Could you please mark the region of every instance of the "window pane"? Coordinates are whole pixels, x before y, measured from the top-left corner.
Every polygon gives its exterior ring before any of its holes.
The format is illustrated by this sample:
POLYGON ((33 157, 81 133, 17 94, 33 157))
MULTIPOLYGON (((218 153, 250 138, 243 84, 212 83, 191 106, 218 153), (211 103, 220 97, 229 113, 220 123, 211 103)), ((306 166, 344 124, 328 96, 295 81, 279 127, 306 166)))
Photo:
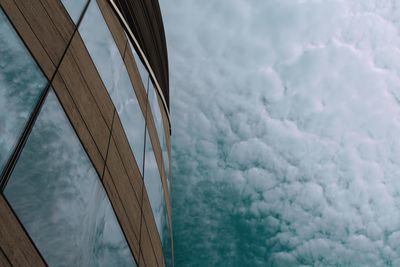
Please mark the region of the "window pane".
POLYGON ((165 201, 161 178, 159 172, 158 166, 155 157, 150 138, 146 131, 146 141, 145 164, 144 177, 145 185, 151 206, 154 216, 158 231, 161 233, 164 216, 164 211, 165 201))
POLYGON ((62 3, 69 14, 74 23, 78 23, 77 22, 82 13, 86 3, 87 3, 88 0, 61 0, 62 3))
POLYGON ((160 107, 157 101, 156 93, 153 85, 150 79, 148 82, 149 76, 147 70, 142 62, 139 57, 130 40, 126 34, 129 44, 141 77, 143 83, 145 88, 147 89, 147 85, 151 86, 148 91, 149 93, 149 100, 155 121, 160 142, 163 155, 164 165, 164 170, 167 177, 168 183, 168 188, 170 191, 170 186, 171 186, 170 182, 169 161, 169 156, 167 151, 167 147, 166 140, 160 107), (158 111, 157 115, 155 113, 158 111))
POLYGON ((134 57, 134 59, 138 68, 141 79, 145 88, 147 89, 147 83, 149 75, 147 71, 147 70, 142 62, 139 57, 130 40, 127 36, 132 53, 134 57))
POLYGON ((151 109, 155 124, 163 156, 164 167, 164 171, 167 178, 168 190, 170 190, 169 173, 168 169, 169 165, 168 161, 169 157, 168 156, 164 127, 161 112, 157 94, 153 85, 151 81, 149 84, 150 87, 148 91, 148 97, 151 109))
POLYGON ((146 131, 146 140, 145 163, 144 180, 146 189, 149 199, 158 231, 163 245, 163 251, 166 261, 169 259, 171 262, 171 246, 167 216, 164 193, 162 186, 162 182, 152 146, 150 138, 146 131))
POLYGON ((7 199, 45 259, 50 266, 136 266, 107 196, 98 176, 52 90, 45 102, 4 192, 7 199))
POLYGON ((0 172, 2 171, 15 146, 18 139, 24 128, 27 121, 47 83, 47 80, 16 33, 3 12, 0 8, 0 172))
POLYGON ((145 124, 144 117, 139 105, 126 68, 118 49, 111 34, 97 5, 96 1, 92 1, 89 6, 84 18, 80 26, 79 31, 91 56, 116 108, 118 114, 120 118, 137 163, 142 174, 145 124))

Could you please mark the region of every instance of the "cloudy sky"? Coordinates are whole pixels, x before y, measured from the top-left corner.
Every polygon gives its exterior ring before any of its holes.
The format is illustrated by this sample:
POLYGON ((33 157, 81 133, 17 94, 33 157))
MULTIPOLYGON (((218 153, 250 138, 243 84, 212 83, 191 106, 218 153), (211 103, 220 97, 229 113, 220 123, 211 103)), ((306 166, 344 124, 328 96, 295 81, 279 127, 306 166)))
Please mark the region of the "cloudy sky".
POLYGON ((400 266, 400 1, 392 0, 160 0, 166 31, 169 52, 173 151, 173 216, 176 266, 366 266, 400 266))

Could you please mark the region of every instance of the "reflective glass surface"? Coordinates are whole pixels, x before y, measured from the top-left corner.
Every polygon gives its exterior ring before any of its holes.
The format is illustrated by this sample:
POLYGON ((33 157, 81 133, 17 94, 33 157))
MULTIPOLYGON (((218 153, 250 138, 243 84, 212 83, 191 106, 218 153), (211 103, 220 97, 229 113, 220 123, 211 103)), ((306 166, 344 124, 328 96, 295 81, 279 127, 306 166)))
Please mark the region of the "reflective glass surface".
POLYGON ((62 3, 69 14, 74 23, 78 23, 77 22, 82 13, 86 3, 89 1, 87 0, 61 0, 62 3))
POLYGON ((163 251, 166 262, 171 261, 171 244, 169 228, 168 224, 164 193, 162 186, 162 183, 157 163, 155 157, 150 138, 146 131, 146 142, 145 161, 144 180, 146 189, 157 227, 163 246, 163 251))
POLYGON ((47 262, 51 266, 135 266, 135 263, 101 182, 88 157, 60 105, 54 93, 50 91, 15 168, 5 189, 4 194, 29 234, 47 262))
POLYGON ((145 124, 144 117, 139 105, 126 68, 118 49, 102 15, 97 5, 96 1, 92 1, 89 5, 81 24, 79 30, 91 57, 111 97, 120 118, 140 171, 142 172, 143 162, 143 155, 145 124))
POLYGON ((46 79, 4 14, 0 8, 0 172, 2 171, 15 146, 18 139, 24 128, 27 121, 47 83, 46 79))
POLYGON ((140 74, 144 87, 147 89, 148 78, 149 76, 148 72, 144 65, 140 59, 130 40, 127 36, 132 53, 140 74))
MULTIPOLYGON (((147 91, 149 85, 150 87, 148 91, 149 92, 149 99, 153 114, 160 110, 159 106, 157 102, 156 93, 154 87, 152 83, 149 79, 149 75, 148 72, 133 46, 127 34, 126 35, 133 55, 137 66, 144 86, 147 91)), ((160 111, 157 115, 153 115, 155 120, 160 142, 163 155, 164 165, 164 170, 166 174, 168 182, 168 189, 170 190, 171 185, 170 181, 169 160, 169 156, 167 150, 166 139, 163 126, 162 119, 160 111)))
POLYGON ((165 174, 167 177, 168 189, 170 189, 169 174, 169 161, 168 163, 169 158, 168 156, 166 140, 162 116, 159 103, 157 94, 153 85, 152 82, 149 82, 148 97, 151 109, 155 124, 160 144, 163 156, 164 166, 164 170, 165 174))
POLYGON ((151 206, 154 216, 157 227, 161 237, 164 216, 164 211, 165 201, 161 178, 158 167, 155 157, 150 138, 146 131, 146 145, 145 158, 144 179, 145 185, 151 206))

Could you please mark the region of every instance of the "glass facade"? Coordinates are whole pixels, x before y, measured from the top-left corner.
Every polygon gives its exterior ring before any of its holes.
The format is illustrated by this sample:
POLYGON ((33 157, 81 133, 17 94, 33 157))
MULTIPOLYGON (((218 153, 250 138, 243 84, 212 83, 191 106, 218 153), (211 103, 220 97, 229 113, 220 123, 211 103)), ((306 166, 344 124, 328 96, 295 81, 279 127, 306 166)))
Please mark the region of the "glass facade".
POLYGON ((155 157, 154 152, 150 138, 146 131, 146 142, 145 159, 144 180, 146 189, 156 224, 160 237, 162 243, 164 256, 167 264, 172 259, 171 252, 171 245, 169 225, 167 214, 164 191, 163 191, 161 179, 159 169, 155 157))
POLYGON ((170 172, 169 168, 170 164, 169 163, 170 161, 167 146, 164 128, 163 121, 157 94, 148 72, 137 53, 134 47, 131 42, 127 36, 130 48, 134 57, 142 81, 148 93, 148 99, 150 104, 160 143, 163 156, 164 166, 164 171, 167 178, 168 187, 169 191, 171 186, 170 179, 170 172))
MULTIPOLYGON (((141 111, 124 62, 121 56, 117 46, 96 2, 92 1, 89 6, 79 28, 80 33, 103 82, 112 99, 122 123, 138 165, 144 178, 146 188, 157 227, 163 246, 165 257, 167 263, 172 260, 171 253, 171 243, 169 227, 167 217, 165 198, 160 175, 151 142, 146 132, 146 147, 143 155, 142 147, 144 147, 145 123, 143 115, 141 111), (144 170, 141 169, 144 159, 144 170), (96 31, 92 31, 95 27, 96 31)), ((149 78, 149 74, 128 37, 126 36, 143 84, 147 91, 148 97, 161 147, 165 174, 167 178, 168 189, 170 189, 170 184, 169 157, 167 147, 165 134, 161 112, 154 86, 149 78)))
POLYGON ((134 57, 140 76, 145 88, 148 89, 148 98, 151 108, 158 135, 163 156, 164 170, 165 174, 167 178, 168 187, 169 191, 171 186, 170 179, 170 172, 169 168, 170 164, 169 163, 170 161, 167 146, 164 128, 161 110, 160 109, 161 103, 159 103, 157 94, 155 90, 154 86, 150 78, 150 75, 145 67, 131 42, 127 36, 130 48, 134 57))
POLYGON ((104 189, 98 176, 63 111, 54 93, 50 91, 4 192, 7 199, 25 227, 47 262, 51 266, 135 266, 134 261, 104 189))
MULTIPOLYGON (((173 266, 172 259, 172 246, 171 242, 170 229, 166 207, 165 198, 160 175, 155 157, 153 148, 148 134, 146 131, 145 167, 144 174, 145 185, 155 220, 162 244, 166 266, 173 266)), ((158 99, 158 97, 148 72, 138 55, 134 47, 128 37, 130 47, 144 85, 147 91, 148 98, 161 148, 165 175, 167 178, 168 191, 171 186, 170 180, 169 157, 163 122, 163 120, 158 99)))
MULTIPOLYGON (((59 88, 46 78, 0 7, 0 174, 11 158, 13 169, 8 168, 4 177, 0 177, 0 182, 6 184, 2 192, 29 236, 49 266, 136 266, 136 262, 127 242, 123 230, 130 225, 121 227, 102 182, 102 173, 91 164, 91 150, 87 152, 81 142, 87 144, 81 135, 76 134, 69 119, 75 124, 76 116, 86 119, 80 112, 85 112, 76 102, 75 95, 70 94, 73 98, 73 103, 65 103, 65 98, 60 93, 60 102, 50 84, 54 85, 57 93, 59 88)), ((146 122, 133 86, 133 81, 130 77, 119 49, 95 0, 60 0, 77 28, 76 34, 80 34, 93 63, 84 66, 96 69, 115 107, 115 116, 119 117, 137 165, 142 175, 134 179, 143 179, 157 229, 163 249, 166 266, 172 266, 172 240, 163 185, 160 173, 165 172, 169 190, 169 157, 159 100, 147 70, 130 41, 126 48, 131 50, 147 95, 161 148, 164 168, 159 170, 146 122)), ((60 77, 64 80, 67 91, 72 83, 67 83, 64 79, 75 79, 64 75, 60 68, 60 77)), ((84 124, 91 136, 95 127, 84 124)), ((111 179, 119 179, 118 174, 112 175, 109 169, 111 179)), ((108 163, 108 151, 103 161, 108 163)), ((116 196, 122 201, 122 194, 116 196)), ((57 66, 62 62, 52 62, 57 66)), ((140 213, 135 216, 144 216, 140 213)))
MULTIPOLYGON (((138 103, 127 71, 117 46, 101 14, 96 2, 92 2, 89 6, 88 10, 79 28, 80 33, 111 97, 117 110, 139 166, 144 162, 140 160, 141 153, 139 149, 143 147, 144 135, 144 119, 138 103), (96 31, 91 30, 97 25, 96 31)), ((160 176, 151 143, 147 135, 146 142, 144 173, 144 178, 146 187, 156 223, 161 239, 169 239, 163 237, 167 231, 163 230, 167 224, 165 206, 165 199, 160 176)), ((156 93, 151 81, 148 81, 149 75, 130 41, 129 44, 133 54, 143 83, 148 92, 148 98, 152 112, 164 159, 164 170, 168 180, 168 188, 170 187, 169 178, 169 165, 165 134, 163 124, 162 117, 156 93)))
POLYGON ((143 162, 144 133, 145 123, 143 115, 139 105, 125 65, 117 46, 97 5, 96 1, 92 1, 89 5, 88 9, 79 28, 80 33, 96 67, 115 106, 123 126, 140 171, 142 172, 143 162))
POLYGON ((0 174, 3 169, 25 127, 26 124, 41 95, 47 84, 47 80, 37 65, 11 25, 2 10, 0 8, 0 174))

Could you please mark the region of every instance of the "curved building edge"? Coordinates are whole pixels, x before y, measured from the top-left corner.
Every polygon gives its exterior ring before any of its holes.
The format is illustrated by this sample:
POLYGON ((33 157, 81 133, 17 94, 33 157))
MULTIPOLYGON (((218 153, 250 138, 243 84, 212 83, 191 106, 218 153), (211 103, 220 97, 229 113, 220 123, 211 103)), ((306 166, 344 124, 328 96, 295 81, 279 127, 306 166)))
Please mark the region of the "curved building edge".
POLYGON ((62 262, 68 266, 80 265, 129 266, 173 266, 172 212, 170 196, 171 186, 171 126, 169 110, 168 64, 164 30, 158 1, 126 1, 142 10, 135 17, 137 24, 132 24, 116 5, 123 0, 40 0, 36 1, 14 0, 0 0, 0 76, 4 78, 1 82, 0 123, 5 129, 0 135, 0 266, 52 266, 62 262), (143 18, 151 16, 154 21, 143 18))
POLYGON ((144 64, 151 76, 151 78, 162 100, 164 108, 167 114, 170 130, 171 130, 169 107, 169 81, 168 58, 165 33, 162 21, 161 11, 157 0, 146 1, 114 0, 109 0, 110 4, 128 33, 130 39, 144 64), (145 8, 137 8, 137 5, 140 5, 145 8), (149 9, 146 5, 151 5, 152 9, 149 9), (144 34, 149 32, 153 34, 144 34), (151 16, 154 20, 150 19, 151 16))

